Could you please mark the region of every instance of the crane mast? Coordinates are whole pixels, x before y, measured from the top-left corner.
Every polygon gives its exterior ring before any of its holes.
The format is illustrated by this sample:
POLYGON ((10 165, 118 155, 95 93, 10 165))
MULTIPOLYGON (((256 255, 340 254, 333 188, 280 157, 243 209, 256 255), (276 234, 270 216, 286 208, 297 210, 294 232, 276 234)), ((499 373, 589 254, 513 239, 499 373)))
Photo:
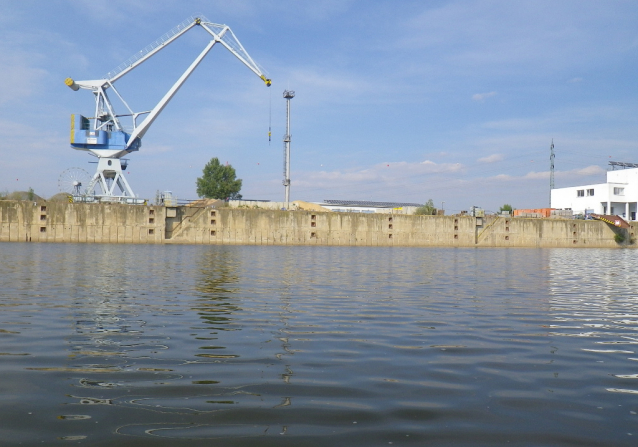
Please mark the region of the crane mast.
POLYGON ((71 115, 71 127, 70 142, 73 149, 87 151, 98 158, 98 167, 86 191, 86 196, 90 196, 98 200, 119 201, 130 203, 139 202, 122 173, 126 168, 126 161, 121 158, 140 149, 143 137, 153 123, 184 83, 217 42, 221 44, 270 87, 271 81, 249 55, 228 26, 211 22, 202 15, 190 17, 99 80, 75 81, 68 77, 64 83, 74 91, 82 89, 93 91, 95 101, 94 117, 90 118, 79 115, 71 115), (146 61, 194 27, 201 27, 213 37, 202 51, 153 109, 148 111, 134 112, 114 86, 115 82, 146 61), (109 89, 117 96, 127 110, 126 114, 117 114, 107 93, 109 89), (119 120, 123 117, 130 117, 131 125, 125 128, 119 120), (103 193, 95 194, 98 185, 103 193), (119 196, 115 191, 116 186, 119 190, 119 196), (138 124, 141 116, 145 118, 138 124))

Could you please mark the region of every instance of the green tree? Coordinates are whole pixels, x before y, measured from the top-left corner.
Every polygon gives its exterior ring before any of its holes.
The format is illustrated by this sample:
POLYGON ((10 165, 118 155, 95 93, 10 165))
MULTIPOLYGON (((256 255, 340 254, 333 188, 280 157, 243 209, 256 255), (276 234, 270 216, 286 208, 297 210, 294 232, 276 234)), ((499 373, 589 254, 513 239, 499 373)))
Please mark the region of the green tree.
POLYGON ((499 214, 501 214, 505 211, 509 212, 510 215, 512 215, 513 208, 512 207, 510 204, 505 204, 499 208, 499 214))
POLYGON ((437 210, 432 199, 429 199, 424 205, 417 208, 415 212, 416 215, 435 215, 437 214, 437 210))
POLYGON ((204 167, 202 177, 198 178, 196 182, 197 187, 196 191, 199 197, 218 199, 241 199, 241 194, 239 194, 242 184, 242 179, 236 179, 236 173, 234 168, 230 165, 221 165, 217 157, 210 160, 204 167))

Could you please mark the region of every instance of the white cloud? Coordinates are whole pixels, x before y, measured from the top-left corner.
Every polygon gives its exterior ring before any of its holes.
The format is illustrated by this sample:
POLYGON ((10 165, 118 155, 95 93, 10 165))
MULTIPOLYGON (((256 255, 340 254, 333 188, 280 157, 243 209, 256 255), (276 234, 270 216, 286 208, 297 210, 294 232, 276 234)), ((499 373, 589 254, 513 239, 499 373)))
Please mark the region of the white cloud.
MULTIPOLYGON (((185 9, 183 0, 113 0, 106 6, 90 0, 63 0, 61 9, 53 2, 13 2, 0 20, 0 57, 4 62, 0 82, 0 114, 13 123, 0 124, 0 168, 37 188, 36 178, 55 191, 58 173, 68 167, 85 163, 91 157, 68 148, 68 113, 91 113, 91 97, 71 92, 61 84, 66 75, 85 80, 105 73, 189 15, 201 12, 214 22, 230 24, 249 53, 270 72, 275 84, 270 91, 223 48, 215 48, 175 97, 146 136, 141 152, 132 156, 132 186, 136 192, 172 189, 183 197, 193 197, 195 174, 212 155, 231 162, 258 198, 279 200, 281 193, 281 140, 285 125, 284 87, 298 91, 292 103, 293 163, 293 192, 299 200, 317 194, 357 196, 371 200, 445 200, 448 207, 511 203, 518 207, 535 207, 547 199, 549 147, 554 137, 556 176, 561 186, 603 182, 606 160, 632 161, 638 139, 636 93, 617 80, 632 78, 627 60, 635 60, 637 36, 635 18, 638 5, 621 1, 613 8, 593 0, 560 2, 541 0, 523 5, 505 0, 445 0, 437 2, 359 2, 332 0, 311 3, 268 0, 189 0, 185 9), (267 132, 272 122, 272 144, 268 147, 267 132), (474 113, 490 104, 489 113, 474 113), (95 35, 110 37, 102 42, 95 41, 95 35)), ((117 84, 134 111, 152 108, 197 54, 206 34, 194 31, 117 84)))
POLYGON ((436 163, 429 160, 422 162, 387 162, 357 169, 314 172, 294 172, 293 179, 293 187, 300 195, 308 200, 320 200, 326 198, 330 195, 340 194, 354 199, 358 198, 368 200, 393 200, 424 201, 424 196, 446 184, 458 183, 466 167, 460 163, 436 163))
POLYGON ((577 176, 588 176, 599 175, 604 176, 606 172, 602 167, 596 165, 592 165, 581 169, 576 169, 571 171, 567 171, 566 174, 573 174, 577 176))
POLYGON ((371 169, 384 176, 395 176, 401 178, 408 178, 412 176, 417 176, 427 174, 448 174, 462 172, 466 168, 460 163, 437 163, 430 160, 426 160, 418 163, 410 162, 388 162, 375 165, 371 169))
POLYGON ((394 165, 402 169, 406 169, 419 172, 428 173, 454 173, 462 171, 465 167, 460 163, 436 163, 430 160, 426 160, 418 164, 403 162, 394 165))
POLYGON ((488 98, 496 96, 498 94, 494 91, 490 92, 484 93, 479 93, 472 95, 472 99, 475 101, 483 101, 488 98))
POLYGON ((526 179, 549 179, 550 175, 550 171, 539 172, 531 171, 526 174, 521 178, 526 179))
POLYGON ((539 0, 531 3, 468 0, 461 2, 426 2, 419 13, 413 14, 399 26, 396 46, 412 53, 423 53, 449 76, 469 74, 473 77, 489 75, 490 79, 517 74, 542 78, 549 74, 594 66, 602 60, 622 59, 624 53, 630 52, 636 41, 635 31, 630 28, 636 14, 620 8, 609 8, 604 3, 592 1, 582 2, 587 7, 578 7, 572 2, 555 2, 539 0))
POLYGON ((348 170, 325 171, 296 173, 301 179, 296 181, 297 185, 312 186, 317 186, 323 181, 351 183, 364 182, 373 180, 383 182, 395 182, 413 178, 428 174, 449 174, 458 173, 464 170, 464 166, 459 163, 436 163, 429 160, 422 162, 386 162, 363 168, 348 170))
POLYGON ((307 67, 291 67, 289 71, 285 71, 287 78, 278 80, 278 84, 304 93, 303 100, 313 104, 333 104, 358 102, 375 103, 379 100, 379 92, 385 90, 384 86, 379 86, 378 82, 360 73, 355 72, 343 71, 331 66, 323 67, 307 67), (293 88, 287 86, 295 86, 293 88))
POLYGON ((493 163, 501 161, 505 158, 502 154, 493 154, 486 157, 480 158, 476 162, 483 163, 493 163))
MULTIPOLYGON (((600 176, 600 181, 604 183, 604 175, 606 171, 602 167, 595 165, 594 165, 583 168, 561 171, 555 171, 555 177, 563 179, 569 179, 577 181, 577 179, 595 176, 600 176)), ((513 182, 523 180, 548 180, 550 176, 550 171, 530 171, 522 175, 500 174, 485 178, 486 181, 500 181, 513 182)))

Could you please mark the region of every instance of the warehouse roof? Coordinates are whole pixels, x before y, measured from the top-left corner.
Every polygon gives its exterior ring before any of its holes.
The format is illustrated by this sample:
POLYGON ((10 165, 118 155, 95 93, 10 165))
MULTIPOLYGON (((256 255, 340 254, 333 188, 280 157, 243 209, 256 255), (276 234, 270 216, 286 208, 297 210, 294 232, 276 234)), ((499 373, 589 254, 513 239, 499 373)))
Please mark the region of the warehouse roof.
POLYGON ((392 202, 380 202, 368 201, 346 200, 324 200, 324 203, 328 205, 347 206, 369 207, 382 208, 396 208, 412 206, 415 207, 419 207, 423 205, 416 203, 392 202))

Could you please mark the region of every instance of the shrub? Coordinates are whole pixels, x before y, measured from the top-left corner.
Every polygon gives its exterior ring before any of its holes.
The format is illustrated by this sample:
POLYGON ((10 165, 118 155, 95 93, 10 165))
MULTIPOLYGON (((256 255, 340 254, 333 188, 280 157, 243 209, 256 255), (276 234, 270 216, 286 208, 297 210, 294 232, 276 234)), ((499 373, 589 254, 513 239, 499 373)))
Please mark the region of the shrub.
POLYGON ((418 207, 415 211, 415 215, 435 215, 437 214, 437 210, 435 207, 432 199, 430 199, 422 206, 418 207))

